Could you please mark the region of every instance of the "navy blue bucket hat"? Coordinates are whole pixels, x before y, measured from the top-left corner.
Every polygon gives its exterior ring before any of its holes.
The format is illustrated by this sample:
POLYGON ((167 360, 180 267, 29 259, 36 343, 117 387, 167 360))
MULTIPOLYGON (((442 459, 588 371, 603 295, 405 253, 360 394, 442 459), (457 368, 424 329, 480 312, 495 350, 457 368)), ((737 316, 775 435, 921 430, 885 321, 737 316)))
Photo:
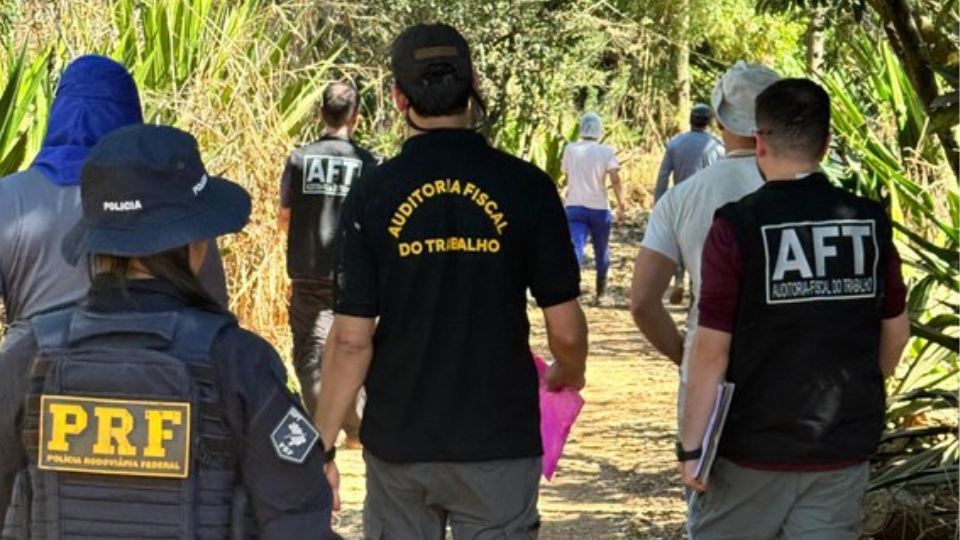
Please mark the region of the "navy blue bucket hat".
POLYGON ((127 257, 149 256, 192 243, 241 230, 247 222, 251 209, 251 197, 242 187, 226 179, 209 176, 201 160, 197 143, 193 136, 174 127, 139 124, 120 128, 107 135, 91 150, 81 170, 81 200, 83 216, 63 240, 62 249, 67 261, 75 265, 84 254, 103 254, 127 257))

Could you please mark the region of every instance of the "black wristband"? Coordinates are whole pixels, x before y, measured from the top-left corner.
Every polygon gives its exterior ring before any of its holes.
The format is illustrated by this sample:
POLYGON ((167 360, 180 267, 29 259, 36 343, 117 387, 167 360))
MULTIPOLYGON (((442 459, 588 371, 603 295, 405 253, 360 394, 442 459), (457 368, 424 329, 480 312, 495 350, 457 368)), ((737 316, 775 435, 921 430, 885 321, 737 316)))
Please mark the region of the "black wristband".
POLYGON ((335 460, 336 454, 336 449, 335 445, 324 451, 323 456, 323 463, 326 464, 331 462, 335 460))
POLYGON ((702 454, 702 447, 689 451, 684 449, 681 442, 677 441, 676 444, 676 456, 678 461, 683 462, 697 460, 701 458, 702 454))

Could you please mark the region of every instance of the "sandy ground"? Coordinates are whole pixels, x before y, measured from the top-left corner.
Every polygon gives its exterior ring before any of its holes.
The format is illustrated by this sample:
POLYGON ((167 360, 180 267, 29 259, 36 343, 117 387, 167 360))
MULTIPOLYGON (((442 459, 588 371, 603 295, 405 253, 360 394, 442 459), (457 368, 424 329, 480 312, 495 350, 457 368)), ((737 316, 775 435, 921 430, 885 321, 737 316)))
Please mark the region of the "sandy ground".
MULTIPOLYGON (((633 260, 642 229, 636 224, 615 231, 612 246, 613 256, 610 283, 613 306, 597 307, 592 305, 594 274, 591 261, 586 262, 583 277, 583 302, 591 333, 584 409, 572 432, 556 475, 551 482, 542 481, 540 493, 540 510, 543 520, 540 540, 601 540, 612 539, 677 540, 683 538, 684 509, 673 454, 677 374, 675 369, 641 337, 629 314, 627 300, 633 260)), ((362 503, 364 495, 362 458, 359 450, 342 449, 337 454, 342 477, 341 496, 343 500, 338 529, 348 540, 359 539, 362 503)), ((538 310, 532 308, 530 315, 533 331, 531 342, 535 351, 546 352, 541 317, 538 310)), ((684 314, 679 308, 675 315, 680 321, 684 314)))

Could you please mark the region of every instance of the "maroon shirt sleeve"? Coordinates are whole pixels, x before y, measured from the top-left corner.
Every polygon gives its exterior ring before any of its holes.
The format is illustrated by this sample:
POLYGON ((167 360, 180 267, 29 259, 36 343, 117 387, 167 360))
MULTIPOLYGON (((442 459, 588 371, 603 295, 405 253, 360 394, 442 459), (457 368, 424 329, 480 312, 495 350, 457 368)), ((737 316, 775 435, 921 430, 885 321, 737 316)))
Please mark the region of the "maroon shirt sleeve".
POLYGON ((739 248, 734 230, 731 224, 721 217, 714 220, 702 252, 700 298, 698 304, 699 312, 698 327, 704 327, 728 333, 732 333, 739 292, 742 263, 739 248))
POLYGON ((899 316, 904 310, 906 306, 906 289, 901 270, 901 258, 895 246, 891 243, 888 254, 885 271, 885 285, 882 298, 881 313, 882 318, 887 319, 899 316))

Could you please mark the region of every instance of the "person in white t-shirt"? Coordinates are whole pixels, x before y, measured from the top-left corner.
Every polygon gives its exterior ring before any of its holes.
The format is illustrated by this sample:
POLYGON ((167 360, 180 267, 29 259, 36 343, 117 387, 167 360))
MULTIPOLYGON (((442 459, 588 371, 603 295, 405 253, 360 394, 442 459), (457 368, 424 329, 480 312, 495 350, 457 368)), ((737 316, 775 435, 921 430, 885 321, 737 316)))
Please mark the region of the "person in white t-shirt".
POLYGON ((757 95, 780 78, 777 73, 761 65, 745 63, 741 61, 728 70, 715 85, 711 101, 726 151, 724 158, 690 177, 666 192, 653 209, 635 263, 631 292, 631 312, 635 322, 650 343, 680 368, 679 420, 681 416, 687 363, 698 316, 697 302, 701 281, 701 253, 716 210, 725 204, 737 200, 759 188, 763 183, 755 160, 754 119, 754 102, 757 95), (687 331, 684 339, 663 303, 663 298, 678 261, 683 261, 689 272, 692 286, 692 306, 687 318, 687 331))
POLYGON ((596 113, 590 112, 582 115, 579 128, 580 140, 569 144, 565 147, 562 159, 562 169, 567 179, 567 190, 565 206, 571 237, 574 245, 578 262, 582 265, 585 246, 589 235, 593 245, 596 264, 596 297, 599 304, 605 297, 607 278, 610 263, 609 240, 613 219, 607 194, 607 181, 608 177, 617 201, 617 225, 624 221, 624 209, 619 171, 620 166, 613 149, 599 142, 603 132, 602 121, 596 113))

